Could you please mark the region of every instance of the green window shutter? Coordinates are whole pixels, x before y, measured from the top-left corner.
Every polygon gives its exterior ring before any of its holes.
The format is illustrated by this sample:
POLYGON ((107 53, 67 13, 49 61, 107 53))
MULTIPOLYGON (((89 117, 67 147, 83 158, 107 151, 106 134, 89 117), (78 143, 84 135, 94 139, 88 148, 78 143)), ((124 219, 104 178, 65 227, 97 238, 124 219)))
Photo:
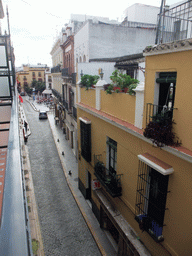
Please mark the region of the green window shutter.
POLYGON ((159 78, 156 79, 156 82, 159 83, 176 83, 176 79, 177 73, 175 72, 162 72, 159 74, 159 78))
POLYGON ((81 154, 84 159, 88 162, 92 161, 91 160, 91 124, 87 124, 81 121, 80 122, 81 139, 81 154))

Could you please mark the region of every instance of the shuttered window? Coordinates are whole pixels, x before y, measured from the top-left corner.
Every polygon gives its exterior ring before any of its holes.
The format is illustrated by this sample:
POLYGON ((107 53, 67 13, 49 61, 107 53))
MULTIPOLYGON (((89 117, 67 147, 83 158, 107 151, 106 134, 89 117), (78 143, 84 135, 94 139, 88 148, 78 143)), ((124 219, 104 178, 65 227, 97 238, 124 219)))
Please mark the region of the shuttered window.
MULTIPOLYGON (((166 207, 166 203, 168 188, 169 173, 173 172, 171 168, 165 169, 161 166, 159 166, 151 161, 149 161, 149 165, 142 161, 139 161, 138 180, 137 186, 135 215, 141 229, 147 231, 158 243, 164 239, 162 234, 164 223, 164 218, 166 207), (152 167, 154 164, 154 168, 152 167)), ((147 154, 145 159, 151 155, 147 154)), ((163 167, 169 167, 167 164, 163 167)))
POLYGON ((91 123, 84 120, 85 119, 80 118, 80 125, 81 141, 81 154, 84 159, 88 162, 92 161, 91 160, 91 123))

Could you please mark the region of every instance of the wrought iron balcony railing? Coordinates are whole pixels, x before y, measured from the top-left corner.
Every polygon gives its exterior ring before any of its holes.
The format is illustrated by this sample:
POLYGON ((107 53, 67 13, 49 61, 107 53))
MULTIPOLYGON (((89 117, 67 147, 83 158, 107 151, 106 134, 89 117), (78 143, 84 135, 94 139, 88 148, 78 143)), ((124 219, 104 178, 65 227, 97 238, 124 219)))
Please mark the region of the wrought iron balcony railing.
POLYGON ((166 145, 169 146, 179 146, 182 144, 181 143, 173 130, 173 125, 176 123, 172 120, 173 114, 173 108, 166 106, 160 106, 149 103, 147 104, 146 123, 146 127, 144 130, 143 135, 147 138, 151 139, 154 144, 159 147, 162 147, 166 145))
POLYGON ((61 67, 62 66, 58 65, 52 68, 51 69, 51 73, 57 73, 61 72, 61 67))
POLYGON ((57 90, 53 89, 52 90, 53 95, 59 100, 59 102, 63 103, 61 102, 63 102, 62 96, 57 90))
POLYGON ((173 108, 166 106, 155 105, 150 103, 147 103, 147 106, 146 111, 147 109, 146 116, 146 123, 147 125, 150 121, 162 123, 162 122, 166 122, 170 120, 172 120, 173 112, 174 108, 173 108))
POLYGON ((155 44, 158 44, 175 41, 176 40, 181 40, 189 38, 191 38, 192 34, 192 30, 191 23, 192 22, 191 17, 191 5, 190 1, 186 1, 179 4, 172 8, 168 9, 164 9, 164 11, 160 14, 158 16, 157 36, 155 44))
POLYGON ((113 197, 117 197, 122 195, 121 178, 121 174, 117 175, 116 173, 112 172, 105 167, 103 161, 102 163, 99 159, 99 156, 94 156, 94 169, 95 173, 94 173, 97 178, 105 188, 109 194, 113 197))
POLYGON ((62 76, 65 77, 67 76, 68 78, 69 73, 68 72, 68 68, 64 68, 60 71, 62 72, 62 76))

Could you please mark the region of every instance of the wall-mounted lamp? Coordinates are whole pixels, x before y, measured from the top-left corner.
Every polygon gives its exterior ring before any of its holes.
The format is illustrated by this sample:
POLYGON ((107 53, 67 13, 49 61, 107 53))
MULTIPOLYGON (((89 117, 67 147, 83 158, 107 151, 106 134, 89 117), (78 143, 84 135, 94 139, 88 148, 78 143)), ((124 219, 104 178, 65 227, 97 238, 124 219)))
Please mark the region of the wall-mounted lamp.
POLYGON ((104 74, 102 68, 100 70, 99 76, 100 75, 102 81, 104 74))

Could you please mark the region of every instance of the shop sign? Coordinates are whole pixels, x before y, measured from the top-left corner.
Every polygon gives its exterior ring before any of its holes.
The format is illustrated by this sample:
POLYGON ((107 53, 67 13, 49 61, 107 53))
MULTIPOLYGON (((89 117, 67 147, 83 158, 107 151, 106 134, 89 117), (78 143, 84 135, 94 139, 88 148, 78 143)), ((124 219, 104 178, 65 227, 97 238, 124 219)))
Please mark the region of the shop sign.
POLYGON ((102 188, 101 187, 101 186, 100 182, 96 179, 95 178, 92 182, 92 189, 94 190, 102 188))

